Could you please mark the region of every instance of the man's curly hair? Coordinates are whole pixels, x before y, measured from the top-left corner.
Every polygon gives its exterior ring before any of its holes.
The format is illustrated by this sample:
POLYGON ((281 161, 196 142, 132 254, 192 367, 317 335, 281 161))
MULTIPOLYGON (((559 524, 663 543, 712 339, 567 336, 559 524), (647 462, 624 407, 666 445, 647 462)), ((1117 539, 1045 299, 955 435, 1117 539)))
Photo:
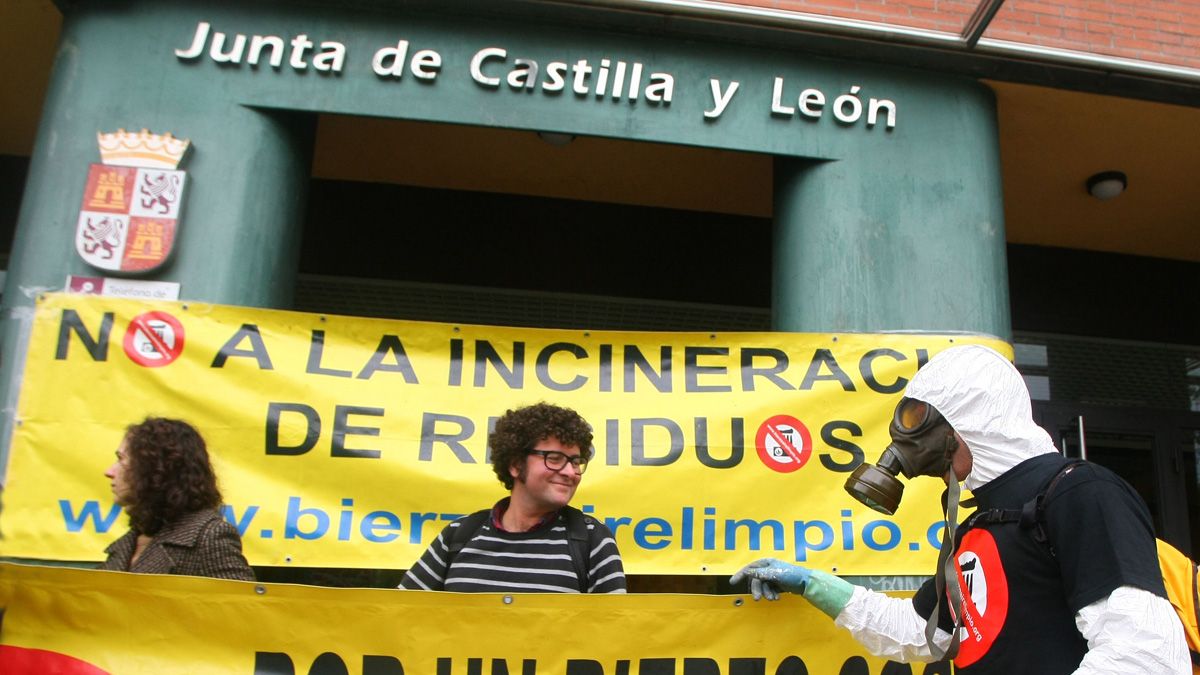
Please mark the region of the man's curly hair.
POLYGON ((206 509, 215 509, 221 505, 222 499, 203 439, 194 427, 180 420, 149 417, 142 422, 127 427, 125 441, 130 473, 131 503, 127 508, 132 528, 141 534, 152 536, 174 521, 187 514, 206 509))
POLYGON ((491 459, 494 472, 507 489, 512 490, 515 478, 509 473, 509 468, 522 460, 537 443, 551 436, 555 437, 565 446, 577 446, 584 457, 589 460, 594 452, 591 447, 593 436, 591 428, 583 418, 574 410, 542 402, 513 410, 508 410, 497 422, 488 439, 491 450, 491 459))

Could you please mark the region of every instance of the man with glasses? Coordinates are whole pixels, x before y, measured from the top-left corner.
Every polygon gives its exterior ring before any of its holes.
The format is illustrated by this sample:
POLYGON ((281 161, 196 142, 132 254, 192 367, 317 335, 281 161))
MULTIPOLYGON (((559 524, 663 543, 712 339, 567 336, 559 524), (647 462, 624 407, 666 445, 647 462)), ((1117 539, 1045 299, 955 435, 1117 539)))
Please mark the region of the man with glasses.
POLYGON ((582 478, 593 451, 591 427, 574 410, 543 403, 506 411, 489 436, 492 469, 511 494, 492 507, 450 523, 403 578, 399 588, 464 592, 562 592, 625 593, 626 583, 620 555, 612 534, 604 524, 569 505, 582 478))

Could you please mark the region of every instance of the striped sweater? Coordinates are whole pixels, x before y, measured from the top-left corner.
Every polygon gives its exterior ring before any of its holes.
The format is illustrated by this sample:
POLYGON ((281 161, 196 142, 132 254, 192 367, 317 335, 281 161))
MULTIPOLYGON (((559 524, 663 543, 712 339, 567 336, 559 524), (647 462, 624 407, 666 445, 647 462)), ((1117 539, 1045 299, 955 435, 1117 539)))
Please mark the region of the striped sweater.
MULTIPOLYGON (((515 533, 498 530, 489 522, 485 523, 454 557, 447 570, 447 543, 462 520, 452 522, 445 528, 401 581, 399 588, 415 590, 441 590, 459 592, 580 592, 578 579, 571 557, 565 518, 561 515, 533 531, 515 533)), ((611 531, 596 519, 588 517, 588 593, 623 593, 627 587, 620 555, 611 531)))

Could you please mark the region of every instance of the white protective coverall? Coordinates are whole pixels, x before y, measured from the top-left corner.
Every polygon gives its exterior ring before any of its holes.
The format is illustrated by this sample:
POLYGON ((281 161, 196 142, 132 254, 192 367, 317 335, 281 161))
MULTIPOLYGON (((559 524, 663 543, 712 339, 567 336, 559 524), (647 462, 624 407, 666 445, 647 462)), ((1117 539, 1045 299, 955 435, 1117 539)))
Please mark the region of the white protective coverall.
MULTIPOLYGON (((980 488, 1026 459, 1045 453, 1058 452, 1047 433, 1033 422, 1028 391, 1017 369, 999 353, 983 346, 971 345, 944 350, 918 371, 906 389, 906 396, 931 404, 940 411, 970 449, 973 465, 963 484, 970 490, 980 488)), ((1076 615, 1075 624, 1089 646, 1076 675, 1143 673, 1188 675, 1192 669, 1181 624, 1169 602, 1147 591, 1130 586, 1120 586, 1108 596, 1081 609, 1076 615)), ((850 600, 834 621, 874 654, 901 662, 933 660, 924 635, 926 621, 915 610, 911 599, 898 599, 856 586, 850 600)), ((950 643, 950 634, 939 629, 934 640, 944 648, 950 643)))

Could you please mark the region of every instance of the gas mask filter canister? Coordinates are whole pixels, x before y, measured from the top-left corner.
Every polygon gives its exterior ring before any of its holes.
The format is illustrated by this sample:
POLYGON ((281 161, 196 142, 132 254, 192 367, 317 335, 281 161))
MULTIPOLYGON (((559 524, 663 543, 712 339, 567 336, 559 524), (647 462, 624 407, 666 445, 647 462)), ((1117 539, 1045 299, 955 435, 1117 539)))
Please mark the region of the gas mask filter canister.
POLYGON ((845 489, 856 499, 874 510, 893 516, 902 500, 904 485, 896 476, 900 474, 910 479, 923 475, 943 478, 950 469, 950 459, 957 447, 957 441, 953 429, 938 410, 926 402, 905 397, 897 405, 889 430, 892 440, 875 465, 863 462, 846 480, 845 489))

